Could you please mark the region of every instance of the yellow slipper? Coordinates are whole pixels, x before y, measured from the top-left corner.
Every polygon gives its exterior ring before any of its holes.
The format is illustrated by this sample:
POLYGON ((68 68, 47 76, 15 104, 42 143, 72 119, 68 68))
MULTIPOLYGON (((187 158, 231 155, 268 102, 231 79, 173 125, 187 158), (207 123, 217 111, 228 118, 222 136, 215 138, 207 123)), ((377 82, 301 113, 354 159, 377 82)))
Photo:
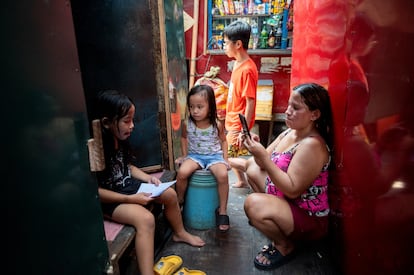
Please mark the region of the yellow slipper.
POLYGON ((180 256, 174 255, 169 255, 171 256, 161 257, 160 260, 154 265, 153 269, 156 275, 171 275, 180 268, 183 262, 182 258, 180 256))
POLYGON ((182 268, 178 270, 178 271, 173 274, 174 275, 206 275, 206 273, 200 270, 191 270, 185 267, 182 267, 182 268))

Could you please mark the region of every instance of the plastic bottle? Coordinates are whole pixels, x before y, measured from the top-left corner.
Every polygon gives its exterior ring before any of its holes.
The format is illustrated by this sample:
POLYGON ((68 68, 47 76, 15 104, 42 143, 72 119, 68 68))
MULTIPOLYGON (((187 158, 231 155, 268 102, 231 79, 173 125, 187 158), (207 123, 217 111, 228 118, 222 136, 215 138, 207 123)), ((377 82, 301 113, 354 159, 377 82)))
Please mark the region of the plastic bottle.
POLYGON ((269 32, 269 35, 267 43, 269 48, 274 48, 275 46, 276 35, 275 34, 274 28, 272 25, 271 28, 269 32))
POLYGON ((282 31, 281 21, 280 23, 279 21, 279 25, 276 32, 275 39, 275 48, 276 48, 280 49, 281 47, 282 31))
POLYGON ((247 11, 248 10, 247 14, 253 14, 254 12, 254 0, 248 0, 248 7, 247 11))
POLYGON ((219 49, 223 49, 223 45, 224 39, 223 40, 223 35, 222 31, 218 37, 217 42, 217 44, 219 49))
POLYGON ((263 21, 263 25, 262 30, 260 34, 260 48, 263 48, 261 49, 267 48, 268 34, 267 28, 266 21, 263 21))
POLYGON ((253 41, 252 42, 252 49, 257 49, 259 41, 259 36, 258 25, 256 21, 254 20, 252 20, 251 29, 251 37, 253 41))

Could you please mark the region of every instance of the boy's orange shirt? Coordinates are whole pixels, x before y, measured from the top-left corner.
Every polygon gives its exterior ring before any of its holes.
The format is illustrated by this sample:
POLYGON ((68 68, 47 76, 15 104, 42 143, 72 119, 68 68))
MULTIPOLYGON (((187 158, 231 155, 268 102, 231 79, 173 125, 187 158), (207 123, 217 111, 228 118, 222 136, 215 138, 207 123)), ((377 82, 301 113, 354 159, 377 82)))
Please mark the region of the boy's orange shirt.
MULTIPOLYGON (((245 114, 246 104, 247 98, 253 98, 256 102, 256 97, 258 78, 258 74, 257 67, 253 60, 250 58, 244 62, 232 72, 227 102, 225 125, 227 131, 241 131, 241 124, 238 115, 240 113, 245 114)), ((249 128, 253 127, 255 120, 255 112, 250 122, 249 128)))

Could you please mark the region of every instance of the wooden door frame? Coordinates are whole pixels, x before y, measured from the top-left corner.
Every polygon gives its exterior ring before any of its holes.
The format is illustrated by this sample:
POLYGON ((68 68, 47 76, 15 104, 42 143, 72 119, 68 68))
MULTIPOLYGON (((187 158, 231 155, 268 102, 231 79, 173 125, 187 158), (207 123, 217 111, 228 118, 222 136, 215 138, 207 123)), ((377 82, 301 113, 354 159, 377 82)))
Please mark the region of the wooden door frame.
POLYGON ((154 53, 154 67, 155 71, 158 100, 158 111, 160 126, 160 136, 162 160, 163 164, 159 166, 144 167, 144 171, 158 170, 161 168, 168 170, 174 170, 173 142, 172 141, 172 128, 170 114, 171 114, 168 90, 168 62, 167 47, 165 23, 164 0, 160 0, 156 1, 148 1, 149 3, 153 25, 154 53))

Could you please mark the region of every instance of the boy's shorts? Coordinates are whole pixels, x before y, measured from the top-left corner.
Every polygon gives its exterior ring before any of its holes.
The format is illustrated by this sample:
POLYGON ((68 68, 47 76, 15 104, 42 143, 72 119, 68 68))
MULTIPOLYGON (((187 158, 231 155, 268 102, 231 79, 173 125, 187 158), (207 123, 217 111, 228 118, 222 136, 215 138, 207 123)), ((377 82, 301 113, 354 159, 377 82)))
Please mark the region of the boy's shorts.
POLYGON ((235 145, 229 145, 228 148, 228 157, 231 158, 235 158, 241 156, 249 156, 250 154, 250 152, 245 148, 240 148, 239 146, 235 145))
POLYGON ((240 131, 230 131, 226 133, 226 138, 228 145, 228 157, 231 158, 236 158, 240 156, 250 156, 250 152, 245 148, 240 148, 238 145, 238 136, 239 138, 240 131))

